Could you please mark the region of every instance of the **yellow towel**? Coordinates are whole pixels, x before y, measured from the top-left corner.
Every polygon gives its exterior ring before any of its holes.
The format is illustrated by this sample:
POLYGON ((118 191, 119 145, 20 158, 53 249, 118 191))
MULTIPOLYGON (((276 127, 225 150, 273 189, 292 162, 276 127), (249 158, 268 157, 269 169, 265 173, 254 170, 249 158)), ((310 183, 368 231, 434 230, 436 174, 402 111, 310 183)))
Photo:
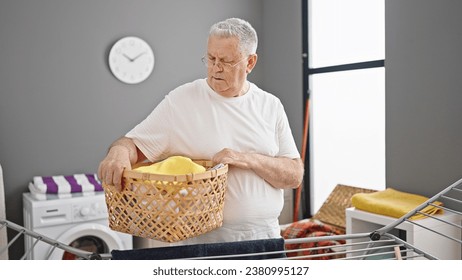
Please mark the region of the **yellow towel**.
MULTIPOLYGON (((399 218, 408 213, 423 203, 428 200, 428 198, 420 195, 412 194, 398 191, 389 187, 387 190, 370 193, 358 193, 352 196, 351 202, 354 207, 360 210, 396 218, 399 218)), ((430 205, 420 211, 429 215, 442 214, 443 210, 434 206, 430 205)), ((409 218, 412 220, 416 220, 425 218, 425 215, 418 213, 409 218)), ((434 205, 442 205, 442 203, 435 200, 434 205)))
POLYGON ((140 172, 166 175, 183 175, 188 174, 201 173, 206 171, 205 167, 202 166, 194 162, 189 158, 181 156, 173 156, 164 160, 150 165, 138 167, 132 170, 140 172))

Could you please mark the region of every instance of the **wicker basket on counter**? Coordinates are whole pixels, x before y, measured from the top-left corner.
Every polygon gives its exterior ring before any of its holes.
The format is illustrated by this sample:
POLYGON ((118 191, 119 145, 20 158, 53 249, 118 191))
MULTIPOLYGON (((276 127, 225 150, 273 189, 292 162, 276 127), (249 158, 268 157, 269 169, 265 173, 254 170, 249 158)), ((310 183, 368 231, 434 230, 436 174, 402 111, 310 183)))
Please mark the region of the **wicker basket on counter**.
MULTIPOLYGON (((227 183, 228 166, 224 165, 218 169, 208 170, 202 173, 182 175, 163 175, 144 173, 133 171, 124 171, 122 178, 123 190, 119 192, 114 186, 103 184, 108 211, 109 227, 114 230, 145 238, 154 239, 165 242, 176 242, 206 233, 221 226, 223 221, 223 209, 227 183)), ((209 169, 213 166, 213 162, 204 160, 195 162, 209 169)))
POLYGON ((357 193, 367 193, 376 192, 376 190, 369 189, 351 186, 346 185, 338 184, 331 193, 318 211, 312 218, 319 220, 333 227, 343 233, 347 232, 346 231, 346 217, 345 212, 346 208, 352 207, 351 200, 352 196, 357 193))

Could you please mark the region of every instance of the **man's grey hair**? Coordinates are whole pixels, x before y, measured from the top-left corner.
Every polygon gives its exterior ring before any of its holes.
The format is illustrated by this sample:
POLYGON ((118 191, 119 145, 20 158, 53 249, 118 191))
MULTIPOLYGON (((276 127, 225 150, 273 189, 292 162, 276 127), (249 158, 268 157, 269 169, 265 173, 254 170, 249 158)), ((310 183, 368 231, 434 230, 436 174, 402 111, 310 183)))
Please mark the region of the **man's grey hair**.
POLYGON ((215 24, 211 27, 209 32, 209 36, 216 36, 228 38, 231 37, 237 37, 239 40, 240 51, 245 55, 255 54, 257 49, 258 41, 257 34, 255 30, 250 23, 242 19, 236 18, 230 18, 223 21, 219 22, 215 24))

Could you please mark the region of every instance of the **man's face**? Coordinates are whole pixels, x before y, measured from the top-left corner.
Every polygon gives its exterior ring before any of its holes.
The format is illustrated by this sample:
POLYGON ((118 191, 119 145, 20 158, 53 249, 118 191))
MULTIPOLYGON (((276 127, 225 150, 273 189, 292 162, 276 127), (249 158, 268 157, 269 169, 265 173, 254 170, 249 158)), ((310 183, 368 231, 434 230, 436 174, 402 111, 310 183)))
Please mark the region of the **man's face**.
POLYGON ((254 65, 250 65, 248 57, 243 56, 239 49, 238 38, 234 37, 227 38, 214 36, 210 36, 208 40, 207 52, 206 57, 209 62, 207 73, 207 82, 212 89, 224 97, 234 97, 242 95, 248 72, 254 65))

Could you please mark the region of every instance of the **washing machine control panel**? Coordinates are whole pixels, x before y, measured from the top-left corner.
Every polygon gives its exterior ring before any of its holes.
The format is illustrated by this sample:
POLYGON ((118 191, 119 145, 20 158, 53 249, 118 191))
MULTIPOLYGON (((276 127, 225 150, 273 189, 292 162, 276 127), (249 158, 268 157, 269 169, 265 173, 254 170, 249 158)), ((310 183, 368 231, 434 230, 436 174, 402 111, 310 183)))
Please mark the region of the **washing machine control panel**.
POLYGON ((107 218, 107 209, 105 204, 104 203, 96 202, 90 202, 86 203, 72 204, 73 221, 76 222, 86 221, 104 218, 107 218))
POLYGON ((101 220, 108 221, 108 216, 106 203, 104 194, 97 194, 90 196, 76 195, 70 198, 56 198, 50 197, 50 199, 44 200, 38 200, 32 197, 30 193, 25 193, 23 196, 23 200, 25 220, 25 225, 29 228, 43 228, 66 224, 70 224, 74 223, 101 220))

